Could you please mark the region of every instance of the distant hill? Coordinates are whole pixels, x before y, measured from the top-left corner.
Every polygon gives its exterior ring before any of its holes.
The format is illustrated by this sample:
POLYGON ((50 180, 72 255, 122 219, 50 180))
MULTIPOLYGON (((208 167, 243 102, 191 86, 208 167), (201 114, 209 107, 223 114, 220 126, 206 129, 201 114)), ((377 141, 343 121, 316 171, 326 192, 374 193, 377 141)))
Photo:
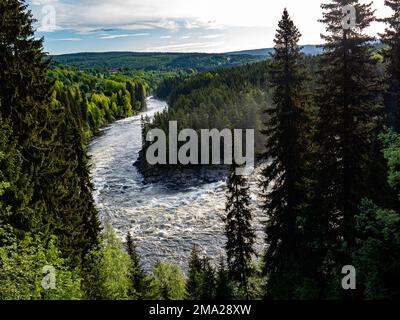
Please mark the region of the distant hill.
MULTIPOLYGON (((268 57, 275 50, 272 48, 264 48, 262 49, 247 50, 241 51, 231 52, 228 54, 239 55, 247 55, 261 57, 268 57)), ((316 45, 305 45, 304 44, 302 52, 308 55, 317 55, 322 53, 322 49, 320 48, 316 45)))
POLYGON ((100 69, 113 71, 116 70, 132 69, 149 71, 160 70, 193 69, 201 72, 221 68, 232 67, 251 63, 265 59, 265 56, 250 55, 248 54, 216 54, 194 53, 148 53, 126 52, 107 52, 103 53, 81 53, 52 56, 53 61, 60 64, 67 65, 82 69, 100 69))

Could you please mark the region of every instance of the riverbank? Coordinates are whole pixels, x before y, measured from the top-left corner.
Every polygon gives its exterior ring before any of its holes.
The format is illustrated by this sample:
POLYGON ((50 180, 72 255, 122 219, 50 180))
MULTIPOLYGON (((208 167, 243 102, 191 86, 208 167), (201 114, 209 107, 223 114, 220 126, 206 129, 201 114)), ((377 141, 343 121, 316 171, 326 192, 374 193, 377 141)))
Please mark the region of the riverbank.
MULTIPOLYGON (((174 183, 169 183, 165 181, 148 182, 133 164, 138 158, 138 154, 141 149, 141 115, 152 117, 155 113, 164 110, 167 106, 165 102, 150 97, 148 101, 148 111, 139 115, 115 122, 102 130, 102 134, 91 142, 88 149, 92 159, 92 181, 95 187, 94 196, 102 223, 111 223, 120 237, 124 238, 127 232, 131 232, 137 244, 137 249, 146 270, 150 271, 157 261, 168 261, 176 263, 186 270, 188 258, 193 244, 198 244, 208 256, 216 258, 223 252, 225 241, 223 220, 225 205, 225 184, 224 177, 210 181, 200 181, 196 184, 191 182, 188 176, 174 176, 174 183)), ((263 218, 258 206, 258 195, 257 174, 251 177, 252 205, 255 214, 254 223, 258 236, 257 247, 261 248, 263 244, 263 218)))

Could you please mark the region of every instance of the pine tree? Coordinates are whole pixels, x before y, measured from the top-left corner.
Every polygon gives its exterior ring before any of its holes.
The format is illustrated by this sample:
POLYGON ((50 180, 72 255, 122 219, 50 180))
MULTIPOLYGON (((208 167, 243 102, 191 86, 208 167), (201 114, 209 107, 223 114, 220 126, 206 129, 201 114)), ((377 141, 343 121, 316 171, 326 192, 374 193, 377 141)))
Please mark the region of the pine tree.
POLYGON ((387 24, 385 31, 381 36, 383 43, 389 47, 385 51, 385 57, 388 63, 388 72, 389 84, 386 98, 386 102, 389 124, 390 127, 398 131, 400 123, 399 114, 400 96, 399 92, 400 88, 400 0, 385 0, 385 5, 389 7, 393 12, 393 16, 380 20, 387 24))
POLYGON ((371 4, 361 4, 355 0, 333 0, 326 4, 322 4, 323 16, 321 22, 326 25, 326 35, 321 36, 325 42, 321 67, 320 82, 321 88, 318 93, 319 109, 319 122, 317 127, 316 142, 318 150, 314 165, 316 173, 316 184, 313 215, 308 224, 308 230, 313 230, 310 238, 314 251, 311 268, 322 298, 327 296, 327 290, 339 289, 339 296, 342 292, 340 284, 341 267, 351 264, 351 253, 355 238, 355 216, 362 198, 367 196, 376 197, 378 186, 369 183, 368 172, 375 157, 371 157, 382 121, 381 93, 382 88, 371 53, 373 38, 366 34, 365 30, 375 19, 371 4), (347 5, 353 6, 356 11, 356 25, 347 27, 343 23, 344 19, 343 8, 347 5))
POLYGON ((144 297, 145 291, 145 273, 141 265, 139 257, 137 253, 136 246, 134 242, 130 233, 128 232, 126 239, 127 243, 126 244, 128 253, 131 259, 132 263, 131 279, 132 283, 131 296, 135 297, 140 299, 144 297))
POLYGON ((203 264, 200 255, 200 250, 198 246, 194 245, 191 252, 189 262, 189 271, 188 280, 186 285, 187 297, 190 300, 201 300, 202 290, 203 266, 203 264))
POLYGON ((289 16, 288 11, 285 9, 276 34, 274 51, 269 72, 270 76, 269 85, 272 89, 273 98, 272 105, 266 112, 268 117, 264 133, 267 139, 265 159, 269 162, 263 172, 262 186, 264 193, 264 201, 263 208, 268 217, 266 232, 266 240, 268 244, 265 260, 265 272, 268 277, 267 296, 278 299, 289 299, 294 297, 294 292, 299 279, 298 271, 300 255, 300 243, 301 239, 299 221, 301 212, 300 208, 304 200, 303 180, 304 170, 304 127, 305 119, 304 110, 305 98, 303 93, 304 89, 304 75, 302 69, 300 48, 298 44, 301 34, 289 16))
POLYGON ((252 257, 255 253, 253 246, 255 239, 255 233, 251 225, 252 220, 252 216, 249 208, 250 202, 249 188, 245 177, 237 175, 236 171, 238 167, 235 163, 232 166, 227 185, 228 190, 227 193, 226 211, 225 232, 227 238, 226 249, 229 273, 232 280, 239 282, 244 293, 247 299, 249 297, 248 284, 248 279, 252 273, 251 261, 252 257))

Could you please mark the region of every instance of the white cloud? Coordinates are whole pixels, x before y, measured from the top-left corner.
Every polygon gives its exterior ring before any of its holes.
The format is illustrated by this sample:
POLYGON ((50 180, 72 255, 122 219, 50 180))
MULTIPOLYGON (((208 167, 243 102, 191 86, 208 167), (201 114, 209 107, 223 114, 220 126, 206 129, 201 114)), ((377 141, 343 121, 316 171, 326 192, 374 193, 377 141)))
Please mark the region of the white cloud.
POLYGON ((223 37, 223 34, 212 34, 208 35, 200 36, 200 38, 207 39, 213 39, 223 37))
MULTIPOLYGON (((309 0, 305 1, 291 0, 270 1, 266 0, 211 0, 123 0, 27 0, 31 3, 35 18, 40 22, 42 19, 41 6, 49 4, 54 6, 57 13, 56 30, 39 29, 38 31, 46 32, 63 30, 72 34, 60 36, 60 38, 74 37, 83 34, 89 34, 94 31, 108 34, 101 39, 110 39, 134 36, 124 34, 130 31, 142 30, 150 33, 148 46, 157 46, 159 39, 170 39, 171 36, 160 36, 160 32, 150 32, 155 29, 163 29, 172 35, 177 34, 175 38, 189 36, 193 39, 209 43, 213 39, 223 40, 225 44, 218 47, 218 51, 259 48, 272 46, 276 28, 285 6, 303 35, 300 41, 303 44, 314 44, 321 43, 320 34, 325 32, 324 26, 317 21, 322 17, 321 3, 328 0, 309 0)), ((384 0, 374 0, 374 8, 378 10, 376 15, 380 17, 387 15, 389 11, 384 6, 384 0)), ((383 30, 383 23, 374 23, 370 31, 371 35, 383 30)), ((193 45, 192 50, 204 51, 208 49, 202 44, 200 48, 193 45)), ((365 4, 371 0, 360 0, 365 4)), ((178 43, 170 45, 175 46, 183 45, 178 43)), ((180 49, 172 46, 171 50, 180 49)))
MULTIPOLYGON (((100 27, 113 27, 128 30, 137 30, 149 28, 162 28, 170 30, 203 28, 208 29, 222 29, 228 27, 276 27, 276 23, 280 18, 283 10, 286 6, 293 19, 303 34, 303 40, 307 43, 315 43, 320 41, 320 33, 324 31, 324 27, 317 21, 322 15, 320 7, 322 0, 309 0, 305 1, 291 0, 270 1, 262 0, 248 0, 244 2, 240 0, 170 0, 166 1, 154 0, 109 0, 105 1, 91 0, 31 0, 33 4, 40 5, 51 4, 55 6, 57 13, 57 25, 63 28, 69 28, 83 32, 100 27)), ((378 16, 384 11, 384 0, 375 0, 375 8, 379 9, 378 16)), ((373 31, 381 30, 379 25, 374 24, 373 31)), ((369 0, 362 0, 362 2, 369 2, 369 0)))
POLYGON ((138 34, 133 34, 129 35, 134 37, 135 36, 147 36, 150 34, 148 33, 140 33, 138 34))
POLYGON ((144 30, 153 29, 153 27, 148 25, 132 24, 128 25, 126 25, 116 26, 117 29, 128 30, 144 30))
POLYGON ((204 49, 217 47, 223 44, 221 42, 215 43, 193 42, 192 43, 174 44, 172 44, 164 46, 159 46, 147 48, 145 51, 150 52, 189 52, 200 51, 204 51, 204 49))
POLYGON ((120 35, 115 35, 101 36, 100 39, 110 39, 125 38, 130 36, 127 34, 118 34, 120 35))

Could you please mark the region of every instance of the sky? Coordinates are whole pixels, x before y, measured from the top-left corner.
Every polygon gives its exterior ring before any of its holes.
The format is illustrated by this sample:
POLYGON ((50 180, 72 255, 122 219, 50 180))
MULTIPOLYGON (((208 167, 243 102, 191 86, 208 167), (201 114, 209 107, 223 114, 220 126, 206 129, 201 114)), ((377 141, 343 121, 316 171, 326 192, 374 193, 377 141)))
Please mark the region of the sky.
MULTIPOLYGON (((37 37, 45 37, 45 50, 51 54, 84 52, 125 51, 154 52, 205 52, 212 53, 225 52, 272 47, 277 24, 285 7, 302 33, 301 44, 321 44, 320 34, 324 32, 324 26, 317 21, 323 16, 320 7, 322 0, 317 0, 161 0, 28 0, 29 7, 36 21, 37 37)), ((377 11, 376 15, 381 18, 390 14, 390 10, 384 6, 384 0, 374 0, 374 7, 377 11)), ((373 35, 383 30, 384 26, 380 23, 374 23, 368 32, 373 35)))

